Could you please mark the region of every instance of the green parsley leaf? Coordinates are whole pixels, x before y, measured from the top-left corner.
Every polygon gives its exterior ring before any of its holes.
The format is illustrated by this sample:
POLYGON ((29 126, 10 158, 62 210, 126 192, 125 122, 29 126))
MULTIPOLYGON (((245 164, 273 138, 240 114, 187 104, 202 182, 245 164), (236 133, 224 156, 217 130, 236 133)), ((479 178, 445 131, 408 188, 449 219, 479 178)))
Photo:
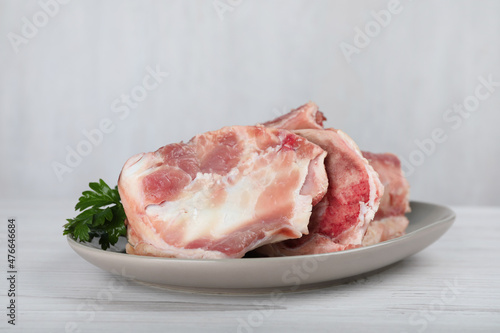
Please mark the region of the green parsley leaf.
POLYGON ((73 219, 68 219, 64 227, 63 235, 70 235, 79 242, 90 242, 95 237, 99 237, 99 243, 104 251, 119 240, 119 236, 126 236, 126 227, 124 223, 126 216, 121 201, 117 187, 111 189, 101 178, 98 182, 93 182, 88 184, 92 191, 84 191, 76 204, 75 210, 82 212, 73 219))

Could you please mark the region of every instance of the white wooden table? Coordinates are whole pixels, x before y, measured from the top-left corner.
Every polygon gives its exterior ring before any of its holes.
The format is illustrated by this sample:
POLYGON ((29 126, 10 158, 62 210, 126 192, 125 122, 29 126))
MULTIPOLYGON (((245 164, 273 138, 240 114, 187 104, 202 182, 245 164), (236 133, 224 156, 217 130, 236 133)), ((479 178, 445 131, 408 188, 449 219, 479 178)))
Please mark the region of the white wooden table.
POLYGON ((153 287, 107 273, 89 264, 72 251, 62 234, 62 226, 67 218, 74 216, 73 208, 74 202, 34 202, 12 201, 0 203, 1 266, 4 272, 0 289, 0 305, 6 314, 8 304, 7 229, 7 217, 15 217, 17 221, 17 245, 16 326, 9 325, 5 314, 1 316, 0 331, 25 332, 279 332, 500 332, 500 208, 453 207, 457 214, 457 220, 450 230, 437 242, 423 251, 383 271, 343 284, 334 283, 324 288, 284 294, 277 301, 269 294, 237 295, 204 294, 153 287))

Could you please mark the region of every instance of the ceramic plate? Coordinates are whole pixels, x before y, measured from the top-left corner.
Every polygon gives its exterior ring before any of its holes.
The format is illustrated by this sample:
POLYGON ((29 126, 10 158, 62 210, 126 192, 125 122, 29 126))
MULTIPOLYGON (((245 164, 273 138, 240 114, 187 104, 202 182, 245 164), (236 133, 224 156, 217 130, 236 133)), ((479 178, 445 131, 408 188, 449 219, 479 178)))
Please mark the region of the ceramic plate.
POLYGON ((79 243, 68 236, 68 242, 75 252, 92 264, 104 270, 140 281, 168 286, 186 288, 251 289, 295 287, 342 279, 374 271, 397 262, 422 250, 440 238, 451 226, 455 218, 454 212, 447 207, 421 202, 411 202, 412 213, 407 214, 410 221, 406 235, 392 240, 361 248, 325 254, 270 258, 214 259, 179 259, 138 256, 124 253, 125 238, 113 248, 106 251, 101 249, 94 243, 79 243))

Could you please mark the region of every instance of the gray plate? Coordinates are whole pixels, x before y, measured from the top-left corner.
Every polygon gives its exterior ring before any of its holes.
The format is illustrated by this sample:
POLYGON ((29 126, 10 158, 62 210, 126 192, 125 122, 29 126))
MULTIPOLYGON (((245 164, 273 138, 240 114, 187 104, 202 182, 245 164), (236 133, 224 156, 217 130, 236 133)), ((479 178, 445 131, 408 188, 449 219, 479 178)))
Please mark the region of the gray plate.
POLYGON ((106 271, 144 282, 179 288, 238 290, 238 289, 288 288, 294 290, 299 287, 347 278, 377 270, 401 260, 422 250, 440 238, 451 226, 455 218, 454 212, 447 207, 421 202, 411 202, 412 212, 407 215, 410 221, 406 235, 392 240, 361 248, 325 254, 270 258, 214 259, 176 259, 139 256, 122 253, 124 246, 123 242, 107 251, 97 248, 95 244, 77 242, 68 236, 68 242, 75 252, 92 264, 106 271))

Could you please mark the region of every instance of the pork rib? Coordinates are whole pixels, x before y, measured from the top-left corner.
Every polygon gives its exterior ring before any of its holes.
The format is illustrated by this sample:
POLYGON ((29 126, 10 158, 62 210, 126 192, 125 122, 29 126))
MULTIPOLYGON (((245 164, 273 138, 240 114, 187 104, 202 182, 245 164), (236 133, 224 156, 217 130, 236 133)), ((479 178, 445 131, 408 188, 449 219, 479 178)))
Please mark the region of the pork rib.
POLYGON ((257 252, 270 256, 277 256, 311 254, 332 252, 361 246, 364 235, 378 208, 383 191, 383 187, 377 174, 362 155, 356 144, 342 131, 331 129, 325 130, 310 129, 293 131, 297 134, 322 147, 328 154, 325 161, 329 185, 325 197, 314 207, 309 226, 309 234, 299 239, 285 241, 267 245, 258 249, 257 252))
POLYGON ((410 211, 409 200, 409 184, 403 174, 401 167, 401 163, 399 159, 396 155, 389 153, 379 153, 379 154, 363 151, 362 154, 379 175, 380 180, 384 186, 384 194, 381 199, 379 208, 375 216, 375 220, 379 220, 386 217, 403 215, 410 211))
POLYGON ((320 201, 326 192, 328 182, 324 164, 326 153, 320 147, 289 131, 259 126, 234 126, 196 136, 187 143, 171 144, 152 152, 135 155, 124 164, 118 183, 118 187, 127 218, 127 253, 139 255, 185 258, 240 258, 248 251, 264 244, 300 237, 306 232, 313 205, 320 201))
POLYGON ((289 130, 308 129, 323 129, 323 123, 326 119, 321 111, 318 110, 318 106, 312 102, 308 102, 308 103, 293 110, 288 113, 281 116, 271 121, 261 124, 266 127, 281 128, 289 130))
POLYGON ((370 163, 379 175, 380 180, 384 186, 384 193, 381 199, 379 208, 375 216, 374 220, 369 226, 363 241, 364 246, 370 245, 398 237, 404 234, 405 230, 409 224, 409 220, 404 214, 410 211, 409 198, 409 184, 402 172, 400 160, 396 155, 389 153, 385 153, 377 154, 363 151, 363 155, 370 163))

